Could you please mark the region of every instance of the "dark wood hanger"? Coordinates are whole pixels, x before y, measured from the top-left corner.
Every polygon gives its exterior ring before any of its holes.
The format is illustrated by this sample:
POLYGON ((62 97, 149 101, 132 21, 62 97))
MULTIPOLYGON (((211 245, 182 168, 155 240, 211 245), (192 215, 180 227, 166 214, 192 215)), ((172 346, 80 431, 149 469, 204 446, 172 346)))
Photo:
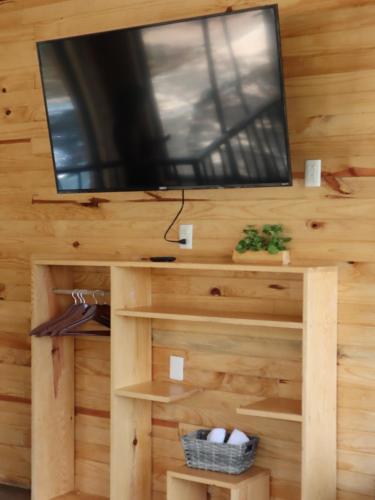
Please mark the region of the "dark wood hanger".
POLYGON ((99 323, 110 328, 111 324, 111 309, 109 305, 107 304, 97 304, 97 308, 94 320, 99 323))
POLYGON ((82 295, 75 295, 75 291, 72 291, 72 296, 75 302, 65 311, 57 317, 40 325, 31 331, 31 334, 39 337, 46 336, 63 336, 67 335, 84 336, 108 336, 110 333, 104 330, 78 331, 74 330, 78 327, 90 321, 95 321, 110 328, 110 307, 106 304, 87 304, 84 300, 82 295), (77 297, 80 297, 80 303, 77 302, 77 297))
POLYGON ((73 289, 72 293, 72 297, 74 301, 74 304, 71 304, 63 313, 44 323, 33 329, 30 333, 30 335, 35 336, 47 336, 51 334, 54 328, 58 328, 59 324, 63 323, 66 319, 72 320, 76 317, 80 317, 85 310, 90 306, 83 301, 79 301, 77 291, 73 289))
MULTIPOLYGON (((109 305, 105 304, 95 304, 96 308, 93 314, 92 320, 109 328, 111 324, 111 310, 109 305)), ((70 330, 73 326, 68 329, 66 329, 62 332, 60 332, 60 337, 61 335, 68 336, 110 336, 110 330, 86 330, 82 331, 70 330)), ((83 322, 89 321, 88 319, 83 322)), ((74 327, 78 326, 77 323, 74 327)))
MULTIPOLYGON (((110 319, 109 315, 105 316, 103 312, 100 312, 102 307, 98 304, 93 304, 79 317, 74 319, 74 321, 66 321, 62 324, 56 329, 52 332, 51 336, 60 336, 72 333, 81 333, 85 335, 86 331, 78 332, 75 329, 80 326, 91 321, 95 321, 102 324, 106 326, 110 326, 110 319)), ((103 334, 103 330, 98 330, 97 333, 99 334, 103 334)))

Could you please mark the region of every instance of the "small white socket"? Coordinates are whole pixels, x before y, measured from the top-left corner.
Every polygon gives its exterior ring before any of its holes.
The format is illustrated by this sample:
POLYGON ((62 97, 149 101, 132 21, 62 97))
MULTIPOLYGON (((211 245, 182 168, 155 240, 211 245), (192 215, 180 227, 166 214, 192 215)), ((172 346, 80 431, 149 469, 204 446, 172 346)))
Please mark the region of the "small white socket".
POLYGON ((321 160, 306 160, 305 165, 305 187, 321 187, 321 160))
POLYGON ((184 358, 182 357, 174 356, 170 356, 170 379, 174 380, 183 381, 184 379, 184 358))
POLYGON ((180 224, 179 229, 179 239, 185 239, 187 243, 183 244, 180 244, 180 248, 185 249, 192 249, 193 247, 193 225, 189 224, 180 224))

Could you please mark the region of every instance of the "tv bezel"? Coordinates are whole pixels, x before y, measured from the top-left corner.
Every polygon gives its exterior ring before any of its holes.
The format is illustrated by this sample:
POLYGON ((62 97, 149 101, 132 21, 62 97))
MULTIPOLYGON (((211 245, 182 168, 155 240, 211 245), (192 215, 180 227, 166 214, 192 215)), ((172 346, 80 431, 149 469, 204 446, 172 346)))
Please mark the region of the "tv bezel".
POLYGON ((292 170, 290 150, 289 132, 288 125, 282 56, 280 25, 279 11, 277 3, 268 5, 251 7, 243 9, 227 9, 223 12, 216 13, 148 24, 132 26, 110 30, 106 30, 85 34, 40 41, 36 42, 39 67, 48 131, 52 157, 56 189, 58 194, 91 193, 107 193, 151 191, 189 190, 202 189, 221 189, 273 187, 289 187, 293 185, 292 170), (274 11, 279 75, 279 87, 281 92, 282 110, 282 116, 285 135, 285 147, 287 164, 289 177, 287 181, 283 182, 258 182, 249 184, 201 185, 196 185, 156 186, 151 188, 148 186, 140 186, 128 188, 114 188, 101 190, 93 189, 59 189, 58 180, 58 172, 56 165, 54 149, 52 139, 52 134, 47 104, 46 92, 43 74, 42 59, 40 53, 40 45, 67 40, 80 39, 100 34, 117 32, 126 30, 128 31, 159 26, 175 24, 192 21, 196 20, 235 15, 241 13, 253 11, 262 11, 269 9, 274 11))

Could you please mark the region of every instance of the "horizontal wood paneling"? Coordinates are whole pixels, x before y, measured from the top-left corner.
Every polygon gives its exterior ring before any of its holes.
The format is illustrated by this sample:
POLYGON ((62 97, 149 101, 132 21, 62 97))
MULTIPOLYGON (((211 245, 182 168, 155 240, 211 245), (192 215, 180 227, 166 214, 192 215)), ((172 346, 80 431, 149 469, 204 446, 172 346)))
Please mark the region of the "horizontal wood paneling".
MULTIPOLYGON (((282 222, 294 238, 292 249, 294 262, 338 263, 340 267, 339 343, 338 500, 369 500, 374 498, 375 416, 374 368, 375 344, 374 284, 375 280, 375 177, 346 177, 338 180, 345 194, 339 194, 324 182, 320 189, 305 189, 300 178, 292 188, 188 192, 182 222, 194 224, 194 249, 191 253, 171 247, 161 239, 165 228, 177 210, 178 201, 157 202, 144 193, 123 193, 99 195, 109 201, 94 209, 78 205, 91 197, 56 194, 34 41, 222 11, 229 5, 240 8, 274 2, 263 0, 195 0, 180 3, 173 0, 75 0, 16 0, 0 2, 0 331, 0 481, 28 485, 30 477, 30 374, 29 327, 30 257, 112 258, 116 259, 153 254, 178 254, 218 258, 230 255, 245 223, 282 222)), ((179 354, 186 358, 186 378, 194 384, 201 384, 208 392, 171 406, 154 405, 154 500, 165 500, 165 470, 183 459, 177 436, 197 426, 237 426, 262 436, 259 463, 273 467, 272 491, 274 500, 298 500, 299 491, 297 478, 299 434, 294 423, 277 424, 233 414, 235 404, 264 395, 300 396, 300 346, 297 332, 284 330, 276 336, 275 331, 222 325, 216 327, 154 320, 154 377, 163 381, 168 375, 168 355, 179 354)), ((279 0, 293 171, 301 175, 306 158, 322 158, 325 171, 334 173, 350 167, 375 168, 374 124, 375 110, 375 8, 373 0, 279 0)), ((109 341, 81 339, 76 342, 76 485, 92 495, 108 495, 109 341)), ((165 276, 156 277, 154 293, 157 300, 188 301, 195 295, 215 307, 220 303, 233 305, 240 295, 242 307, 293 311, 300 306, 300 284, 285 279, 282 290, 271 288, 270 278, 247 280, 240 276, 224 280, 217 276, 200 275, 192 279, 169 277, 165 288, 162 284, 165 276), (210 288, 220 285, 224 296, 217 302, 209 294, 210 288)), ((108 274, 76 269, 76 286, 107 287, 108 274)), ((226 499, 219 490, 211 490, 212 500, 226 499)), ((178 198, 179 192, 163 193, 163 199, 178 198)))

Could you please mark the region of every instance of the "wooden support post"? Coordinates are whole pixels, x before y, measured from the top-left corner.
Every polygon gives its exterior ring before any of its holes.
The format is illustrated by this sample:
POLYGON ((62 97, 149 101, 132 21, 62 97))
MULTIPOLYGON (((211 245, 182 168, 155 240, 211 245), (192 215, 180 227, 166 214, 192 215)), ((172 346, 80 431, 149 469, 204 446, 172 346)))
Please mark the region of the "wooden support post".
POLYGON ((152 453, 151 444, 151 402, 126 398, 116 395, 115 391, 122 387, 150 381, 152 377, 151 354, 151 319, 124 318, 116 314, 117 310, 126 307, 150 305, 151 301, 151 271, 147 269, 126 269, 112 266, 111 271, 112 308, 111 329, 111 385, 112 389, 111 408, 111 500, 151 500, 152 453))
MULTIPOLYGON (((48 500, 74 490, 75 485, 74 466, 74 338, 61 337, 53 339, 49 337, 39 338, 33 337, 32 344, 32 500, 48 500)), ((57 285, 72 289, 72 276, 69 268, 59 268, 41 265, 34 265, 32 272, 32 292, 33 296, 32 327, 35 327, 57 315, 60 311, 59 307, 61 303, 51 290, 57 285)))
POLYGON ((336 500, 336 413, 337 359, 337 270, 332 269, 310 269, 306 271, 304 278, 304 314, 303 349, 302 440, 302 500, 336 500))

